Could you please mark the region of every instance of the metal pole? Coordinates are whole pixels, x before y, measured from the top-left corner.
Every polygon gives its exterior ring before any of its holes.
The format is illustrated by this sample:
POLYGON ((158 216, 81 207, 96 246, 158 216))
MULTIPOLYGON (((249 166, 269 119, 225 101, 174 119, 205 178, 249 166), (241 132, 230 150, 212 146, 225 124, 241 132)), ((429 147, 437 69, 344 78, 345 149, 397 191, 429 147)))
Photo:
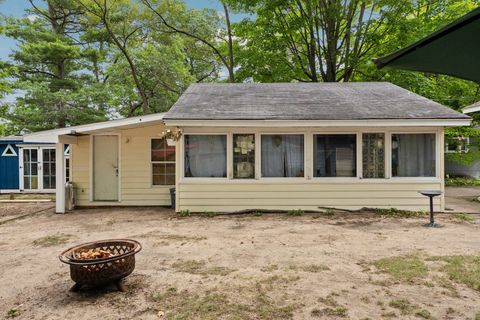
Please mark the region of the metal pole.
POLYGON ((434 220, 433 207, 433 196, 428 197, 430 198, 430 223, 433 227, 434 224, 434 220))

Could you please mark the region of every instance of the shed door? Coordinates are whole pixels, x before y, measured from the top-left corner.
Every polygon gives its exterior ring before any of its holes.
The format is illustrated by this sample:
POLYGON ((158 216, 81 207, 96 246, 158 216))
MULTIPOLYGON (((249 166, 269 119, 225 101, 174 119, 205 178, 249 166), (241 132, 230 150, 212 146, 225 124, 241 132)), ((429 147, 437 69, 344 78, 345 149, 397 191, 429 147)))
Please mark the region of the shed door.
POLYGON ((118 201, 119 197, 118 195, 119 191, 118 176, 118 136, 114 135, 100 135, 96 136, 93 136, 93 201, 118 201))

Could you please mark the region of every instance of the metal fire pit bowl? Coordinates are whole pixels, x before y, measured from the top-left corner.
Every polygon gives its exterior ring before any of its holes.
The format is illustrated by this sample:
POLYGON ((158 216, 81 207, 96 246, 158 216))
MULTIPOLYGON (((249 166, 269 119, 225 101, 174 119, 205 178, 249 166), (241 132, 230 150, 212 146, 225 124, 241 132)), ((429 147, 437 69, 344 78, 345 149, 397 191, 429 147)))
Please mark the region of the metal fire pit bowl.
POLYGON ((75 284, 70 291, 78 291, 82 286, 91 287, 97 287, 111 283, 115 283, 119 291, 125 291, 123 286, 121 280, 132 273, 135 267, 135 254, 141 251, 142 247, 138 241, 127 239, 109 239, 81 244, 68 249, 61 253, 59 257, 60 261, 70 265, 70 275, 75 284), (97 248, 111 252, 114 256, 106 258, 83 260, 76 258, 76 253, 91 249, 97 249, 97 248))

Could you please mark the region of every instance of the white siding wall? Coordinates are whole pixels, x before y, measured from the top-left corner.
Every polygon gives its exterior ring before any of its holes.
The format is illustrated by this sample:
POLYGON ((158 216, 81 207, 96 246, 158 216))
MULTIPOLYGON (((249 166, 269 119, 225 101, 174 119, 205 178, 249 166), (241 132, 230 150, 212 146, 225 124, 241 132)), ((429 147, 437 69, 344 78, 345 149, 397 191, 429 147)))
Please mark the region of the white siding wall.
MULTIPOLYGON (((190 127, 183 130, 185 134, 204 133, 227 133, 228 157, 227 178, 183 178, 183 139, 177 144, 177 211, 188 210, 193 212, 212 211, 225 211, 229 212, 250 209, 288 210, 292 209, 317 210, 321 207, 356 209, 364 207, 381 208, 393 208, 412 210, 428 210, 428 198, 418 194, 419 190, 443 190, 443 128, 410 128, 406 127, 392 128, 312 128, 307 130, 302 128, 239 128, 235 129, 221 128, 190 127), (437 133, 436 156, 437 177, 428 178, 392 178, 390 159, 391 155, 390 144, 392 133, 411 133, 437 133), (305 133, 305 178, 260 178, 260 137, 262 133, 305 133), (312 178, 313 174, 313 133, 332 133, 334 132, 357 132, 357 166, 358 178, 312 178), (361 179, 361 132, 384 132, 386 136, 386 179, 361 179), (248 180, 233 180, 231 159, 232 141, 232 133, 256 133, 257 162, 256 167, 256 179, 248 180)), ((442 211, 444 207, 444 196, 434 199, 435 210, 442 211)))

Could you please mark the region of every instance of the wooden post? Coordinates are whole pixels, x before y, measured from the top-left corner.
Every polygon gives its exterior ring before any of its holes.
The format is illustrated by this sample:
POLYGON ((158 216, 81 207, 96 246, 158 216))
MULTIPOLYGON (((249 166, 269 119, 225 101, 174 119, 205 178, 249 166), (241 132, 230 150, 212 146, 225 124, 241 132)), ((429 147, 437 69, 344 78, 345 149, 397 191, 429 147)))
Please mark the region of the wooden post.
POLYGON ((58 142, 56 145, 56 213, 65 213, 65 186, 64 155, 64 143, 58 142))

